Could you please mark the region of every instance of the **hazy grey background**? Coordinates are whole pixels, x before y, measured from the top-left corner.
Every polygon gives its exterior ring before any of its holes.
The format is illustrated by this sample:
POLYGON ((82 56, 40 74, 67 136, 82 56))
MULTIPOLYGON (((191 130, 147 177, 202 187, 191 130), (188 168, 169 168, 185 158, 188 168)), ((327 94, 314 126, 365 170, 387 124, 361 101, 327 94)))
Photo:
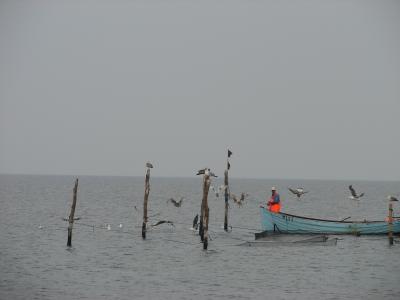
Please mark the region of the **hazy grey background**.
POLYGON ((213 167, 218 174, 223 171, 227 146, 233 150, 231 175, 237 177, 399 180, 400 51, 400 1, 0 1, 0 173, 120 175, 143 175, 145 162, 150 159, 155 165, 154 176, 192 176, 195 169, 205 166, 213 167))

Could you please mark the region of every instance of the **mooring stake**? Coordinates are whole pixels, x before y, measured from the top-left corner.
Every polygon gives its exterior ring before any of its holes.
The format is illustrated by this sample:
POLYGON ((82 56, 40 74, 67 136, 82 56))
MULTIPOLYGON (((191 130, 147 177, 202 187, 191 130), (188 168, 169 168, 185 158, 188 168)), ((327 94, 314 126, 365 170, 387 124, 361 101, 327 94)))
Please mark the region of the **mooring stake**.
POLYGON ((208 194, 211 182, 209 172, 205 172, 203 179, 203 191, 202 206, 202 210, 201 214, 202 216, 201 220, 203 221, 199 224, 201 224, 202 230, 201 239, 203 243, 203 249, 207 250, 208 244, 208 229, 209 215, 208 198, 208 194))
POLYGON ((146 165, 147 171, 146 169, 145 186, 144 200, 143 207, 143 214, 142 233, 142 238, 145 239, 146 237, 146 228, 148 219, 147 214, 147 210, 148 198, 150 190, 150 182, 149 184, 150 176, 150 168, 153 168, 153 165, 151 163, 147 162, 146 165))
POLYGON ((76 206, 77 197, 78 181, 78 177, 75 181, 75 183, 73 191, 73 199, 72 203, 71 210, 68 221, 69 221, 68 232, 68 237, 67 246, 70 247, 71 247, 72 243, 72 232, 74 219, 74 215, 76 206))
POLYGON ((389 207, 388 224, 388 235, 389 245, 393 245, 394 241, 393 234, 393 207, 392 203, 389 203, 389 207))
POLYGON ((224 225, 224 229, 227 233, 228 231, 228 216, 229 202, 228 204, 229 198, 229 191, 228 176, 228 172, 230 168, 230 164, 229 159, 232 154, 233 154, 228 148, 227 163, 227 167, 224 173, 224 188, 225 194, 224 192, 225 206, 224 225))

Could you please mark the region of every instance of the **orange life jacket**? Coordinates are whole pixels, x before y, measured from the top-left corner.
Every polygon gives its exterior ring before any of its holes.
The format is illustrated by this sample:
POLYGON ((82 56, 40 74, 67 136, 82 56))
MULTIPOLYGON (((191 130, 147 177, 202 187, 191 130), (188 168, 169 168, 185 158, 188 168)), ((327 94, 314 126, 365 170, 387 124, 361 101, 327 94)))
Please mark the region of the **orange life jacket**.
POLYGON ((276 213, 280 212, 281 207, 280 204, 281 203, 274 203, 269 206, 269 211, 276 213))

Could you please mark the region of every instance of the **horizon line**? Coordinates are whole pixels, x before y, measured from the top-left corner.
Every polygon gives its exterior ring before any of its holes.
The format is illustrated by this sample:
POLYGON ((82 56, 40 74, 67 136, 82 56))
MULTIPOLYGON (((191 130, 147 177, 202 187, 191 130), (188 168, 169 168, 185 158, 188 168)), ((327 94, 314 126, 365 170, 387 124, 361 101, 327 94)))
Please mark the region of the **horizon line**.
MULTIPOLYGON (((369 181, 382 182, 399 182, 400 180, 392 179, 359 179, 351 178, 353 179, 345 178, 341 179, 335 178, 293 178, 289 177, 285 178, 259 177, 245 177, 229 176, 230 179, 260 180, 269 180, 267 181, 276 180, 292 180, 327 181, 364 181, 371 182, 369 181)), ((0 175, 13 176, 60 176, 83 177, 143 177, 146 175, 124 175, 92 174, 62 174, 40 173, 6 173, 0 172, 0 175)), ((189 176, 177 176, 153 175, 152 178, 166 178, 187 179, 191 179, 199 177, 195 175, 189 176)), ((223 179, 223 176, 218 176, 218 179, 223 179)))

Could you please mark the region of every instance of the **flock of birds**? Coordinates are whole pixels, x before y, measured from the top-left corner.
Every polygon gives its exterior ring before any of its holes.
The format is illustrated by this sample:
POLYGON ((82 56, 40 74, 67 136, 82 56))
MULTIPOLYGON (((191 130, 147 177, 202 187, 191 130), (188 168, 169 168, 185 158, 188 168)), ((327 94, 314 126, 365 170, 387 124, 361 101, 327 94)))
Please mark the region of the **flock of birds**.
MULTIPOLYGON (((362 193, 358 194, 355 190, 352 185, 349 185, 348 187, 350 191, 350 194, 349 199, 356 200, 358 200, 366 194, 362 193)), ((309 192, 307 191, 306 191, 302 188, 300 187, 295 189, 291 188, 288 188, 288 190, 299 198, 303 195, 309 192)), ((400 201, 394 196, 390 195, 386 197, 388 198, 387 199, 392 202, 396 201, 400 201)))

